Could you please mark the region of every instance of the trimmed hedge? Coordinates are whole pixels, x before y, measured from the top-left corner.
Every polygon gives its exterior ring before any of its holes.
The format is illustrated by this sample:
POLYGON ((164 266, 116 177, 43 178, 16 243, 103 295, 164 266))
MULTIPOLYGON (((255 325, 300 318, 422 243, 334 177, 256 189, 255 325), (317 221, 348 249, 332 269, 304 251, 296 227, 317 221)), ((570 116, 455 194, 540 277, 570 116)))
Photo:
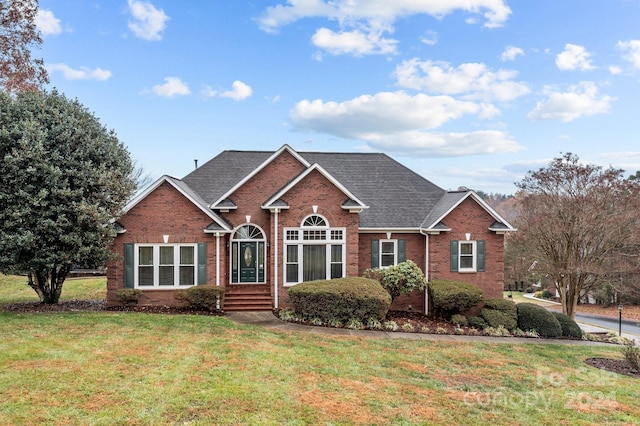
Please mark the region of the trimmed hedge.
POLYGON ((185 290, 175 291, 174 298, 183 302, 194 309, 198 309, 212 311, 222 310, 224 303, 224 295, 225 291, 224 287, 208 285, 193 286, 185 290))
POLYGON ((487 322, 489 326, 496 328, 502 326, 508 330, 512 331, 516 329, 518 325, 517 309, 516 305, 513 301, 500 298, 492 298, 486 300, 485 305, 481 311, 482 318, 487 322))
POLYGON ((582 330, 576 322, 567 315, 563 313, 554 311, 552 313, 561 325, 562 332, 562 336, 565 337, 577 339, 581 339, 583 334, 582 330))
POLYGON ((481 302, 483 297, 482 290, 474 284, 458 281, 436 280, 430 282, 428 287, 429 291, 429 298, 432 304, 435 315, 442 318, 449 318, 454 314, 463 312, 481 302))
POLYGON ((510 331, 516 330, 518 324, 517 321, 517 315, 512 315, 506 312, 493 309, 483 308, 481 311, 482 318, 486 321, 488 325, 497 329, 500 325, 510 331))
POLYGON ((519 329, 526 332, 533 330, 537 332, 540 336, 553 338, 562 336, 562 329, 560 323, 552 313, 546 309, 538 305, 531 303, 521 303, 517 305, 518 325, 519 329))
POLYGON ((468 323, 470 327, 476 328, 479 329, 483 329, 487 327, 488 326, 486 322, 482 317, 473 316, 468 319, 468 323))
POLYGON ((391 297, 378 281, 371 279, 359 277, 348 277, 331 280, 320 280, 300 283, 288 289, 288 294, 295 311, 303 316, 320 318, 324 322, 335 320, 345 323, 354 318, 365 322, 372 318, 383 320, 386 316, 391 304, 391 297))

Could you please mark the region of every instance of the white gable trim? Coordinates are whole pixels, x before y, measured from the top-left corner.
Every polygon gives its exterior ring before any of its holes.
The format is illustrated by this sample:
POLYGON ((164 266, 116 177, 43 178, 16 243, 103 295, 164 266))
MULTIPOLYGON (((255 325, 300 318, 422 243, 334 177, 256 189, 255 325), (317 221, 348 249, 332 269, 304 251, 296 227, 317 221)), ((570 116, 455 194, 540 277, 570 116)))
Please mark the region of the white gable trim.
POLYGON ((210 218, 218 224, 225 230, 230 231, 229 226, 215 213, 204 206, 196 200, 188 193, 183 190, 180 186, 175 183, 175 178, 167 175, 163 175, 157 180, 142 191, 126 205, 123 211, 123 215, 128 212, 164 183, 167 182, 181 194, 210 218))
POLYGON ((272 204, 281 198, 286 193, 312 172, 316 170, 322 174, 326 178, 336 187, 348 197, 358 204, 358 207, 349 207, 346 209, 359 211, 370 207, 362 202, 343 185, 336 179, 319 165, 320 164, 315 163, 298 176, 265 203, 262 207, 264 209, 270 209, 272 204))
POLYGON ((215 206, 219 203, 223 201, 227 198, 234 192, 241 187, 247 182, 254 176, 262 170, 279 156, 285 151, 289 152, 295 158, 305 167, 309 167, 311 165, 304 158, 289 146, 290 145, 285 144, 260 165, 244 178, 241 180, 225 193, 210 205, 210 208, 216 208, 215 206))
POLYGON ((425 231, 443 231, 443 229, 433 229, 439 223, 455 209, 465 200, 470 197, 474 199, 478 204, 496 220, 504 224, 508 229, 501 229, 501 232, 510 232, 516 230, 489 205, 480 197, 473 191, 469 191, 455 203, 444 213, 430 224, 428 227, 424 228, 425 231))

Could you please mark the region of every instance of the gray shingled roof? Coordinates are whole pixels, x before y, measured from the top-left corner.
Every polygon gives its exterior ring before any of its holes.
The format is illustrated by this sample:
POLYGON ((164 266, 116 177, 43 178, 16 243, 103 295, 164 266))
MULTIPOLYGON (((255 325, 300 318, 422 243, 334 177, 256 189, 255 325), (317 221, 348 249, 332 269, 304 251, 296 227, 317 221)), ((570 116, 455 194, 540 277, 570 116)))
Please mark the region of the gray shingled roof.
MULTIPOLYGON (((298 154, 311 164, 317 163, 369 207, 359 214, 361 228, 409 228, 418 229, 446 191, 384 154, 376 153, 340 153, 298 152, 298 154)), ((213 203, 270 157, 274 151, 225 151, 184 177, 183 181, 208 204, 213 203)), ((275 194, 264 194, 265 201, 275 194)))
POLYGON ((453 207, 468 195, 468 191, 448 191, 442 195, 434 207, 426 217, 420 227, 427 229, 431 227, 435 227, 442 218, 444 214, 448 212, 453 207))
POLYGON ((361 228, 411 228, 418 229, 425 218, 446 191, 384 154, 378 153, 335 153, 301 152, 298 153, 310 163, 317 163, 347 188, 365 204, 370 207, 359 214, 361 228))

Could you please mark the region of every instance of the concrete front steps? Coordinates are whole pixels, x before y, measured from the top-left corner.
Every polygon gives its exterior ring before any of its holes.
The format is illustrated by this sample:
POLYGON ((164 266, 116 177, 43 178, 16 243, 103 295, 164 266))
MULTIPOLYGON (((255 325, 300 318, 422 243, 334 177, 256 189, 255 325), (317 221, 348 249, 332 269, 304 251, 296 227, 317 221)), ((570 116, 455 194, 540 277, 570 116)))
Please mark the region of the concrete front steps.
POLYGON ((231 284, 226 287, 224 302, 224 311, 269 311, 273 308, 271 290, 269 285, 253 284, 231 284))

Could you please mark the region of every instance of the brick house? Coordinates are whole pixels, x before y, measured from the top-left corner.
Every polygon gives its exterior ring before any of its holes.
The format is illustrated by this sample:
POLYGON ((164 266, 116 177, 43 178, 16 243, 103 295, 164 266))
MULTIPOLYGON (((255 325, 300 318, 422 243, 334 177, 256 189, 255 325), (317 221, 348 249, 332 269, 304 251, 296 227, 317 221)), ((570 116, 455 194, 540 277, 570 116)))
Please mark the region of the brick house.
MULTIPOLYGON (((277 151, 224 151, 182 179, 163 176, 132 200, 116 223, 118 234, 112 246, 118 258, 108 264, 107 303, 117 305, 116 290, 123 288, 136 288, 144 291, 140 304, 175 304, 174 291, 196 285, 225 286, 224 310, 280 308, 288 304, 287 288, 303 281, 361 275, 366 268, 387 266, 411 259, 422 268, 428 280, 449 279, 473 282, 482 288, 486 297, 501 297, 504 281, 504 233, 515 230, 473 191, 445 191, 384 154, 374 153, 342 153, 298 152, 285 145, 277 151)), ((426 293, 416 292, 396 301, 393 309, 427 310, 426 293)))

